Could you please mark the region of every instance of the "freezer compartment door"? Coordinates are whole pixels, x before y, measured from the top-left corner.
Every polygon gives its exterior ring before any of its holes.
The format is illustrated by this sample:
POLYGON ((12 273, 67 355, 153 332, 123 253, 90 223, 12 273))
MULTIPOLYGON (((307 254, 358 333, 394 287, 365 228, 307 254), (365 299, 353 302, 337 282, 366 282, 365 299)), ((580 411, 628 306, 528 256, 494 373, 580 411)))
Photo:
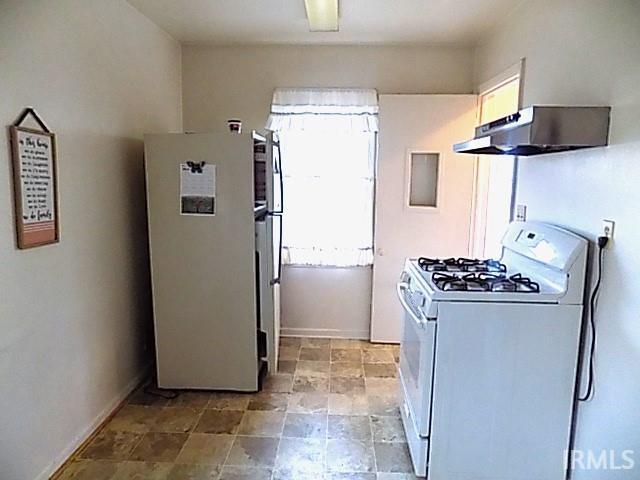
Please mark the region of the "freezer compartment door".
POLYGON ((272 142, 272 168, 271 166, 272 175, 271 183, 272 193, 270 212, 277 214, 282 214, 284 211, 284 179, 282 167, 280 144, 277 142, 272 142))

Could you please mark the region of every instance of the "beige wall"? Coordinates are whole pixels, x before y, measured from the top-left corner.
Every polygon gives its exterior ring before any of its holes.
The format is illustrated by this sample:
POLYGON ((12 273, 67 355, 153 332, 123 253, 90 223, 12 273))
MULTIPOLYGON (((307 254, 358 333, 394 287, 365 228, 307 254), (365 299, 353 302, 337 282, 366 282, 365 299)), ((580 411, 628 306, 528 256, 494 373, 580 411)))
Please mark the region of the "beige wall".
POLYGON ((640 378, 638 374, 640 362, 640 297, 637 293, 640 264, 640 227, 637 220, 640 203, 640 120, 640 3, 633 0, 600 1, 596 0, 530 0, 519 7, 477 52, 477 82, 484 81, 525 56, 524 104, 591 104, 612 106, 611 147, 521 159, 516 202, 527 204, 530 218, 563 225, 592 239, 600 232, 602 218, 617 221, 614 243, 606 253, 602 291, 597 312, 596 391, 594 400, 579 407, 575 449, 594 449, 596 456, 603 449, 616 451, 618 466, 622 449, 634 450, 635 470, 577 470, 573 479, 637 479, 640 466, 640 378))
POLYGON ((44 478, 95 425, 102 415, 109 412, 138 378, 149 358, 143 350, 143 334, 150 320, 150 310, 142 158, 142 132, 181 129, 180 46, 123 0, 100 1, 74 0, 7 0, 0 2, 0 114, 4 125, 10 125, 24 106, 33 105, 57 135, 59 174, 61 243, 26 251, 17 250, 15 245, 7 135, 0 136, 0 294, 0 479, 9 480, 44 478))
POLYGON ((277 87, 350 87, 377 88, 379 93, 469 93, 473 90, 472 73, 473 53, 471 49, 447 47, 286 46, 241 46, 217 47, 183 46, 183 84, 184 128, 188 131, 215 130, 226 127, 226 119, 238 117, 243 120, 245 128, 263 129, 268 115, 273 89, 277 87))
POLYGON ((341 268, 290 266, 284 268, 281 289, 282 335, 298 336, 313 336, 369 339, 369 334, 371 303, 371 267, 341 268))
MULTIPOLYGON (((470 93, 473 88, 473 50, 465 48, 444 47, 299 46, 183 46, 183 83, 184 127, 186 131, 205 131, 226 128, 226 119, 239 117, 245 128, 263 129, 268 115, 273 89, 277 87, 351 87, 376 88, 379 93, 470 93)), ((282 284, 282 325, 284 334, 298 334, 306 332, 311 335, 363 336, 354 332, 368 332, 370 318, 371 268, 333 269, 291 267, 284 270, 282 284), (328 304, 342 307, 337 311, 325 312, 328 304)))

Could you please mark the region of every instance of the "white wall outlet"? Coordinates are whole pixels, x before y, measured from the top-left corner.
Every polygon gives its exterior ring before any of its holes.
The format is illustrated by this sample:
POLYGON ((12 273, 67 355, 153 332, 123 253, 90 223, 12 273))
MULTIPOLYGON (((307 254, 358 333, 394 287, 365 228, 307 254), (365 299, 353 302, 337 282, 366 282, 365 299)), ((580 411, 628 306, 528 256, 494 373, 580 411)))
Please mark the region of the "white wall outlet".
POLYGON ((515 220, 518 221, 526 221, 527 213, 527 206, 523 204, 518 204, 516 207, 516 211, 515 220))
POLYGON ((615 223, 613 220, 608 220, 604 219, 602 225, 602 236, 606 236, 609 240, 608 244, 610 245, 613 238, 615 223))

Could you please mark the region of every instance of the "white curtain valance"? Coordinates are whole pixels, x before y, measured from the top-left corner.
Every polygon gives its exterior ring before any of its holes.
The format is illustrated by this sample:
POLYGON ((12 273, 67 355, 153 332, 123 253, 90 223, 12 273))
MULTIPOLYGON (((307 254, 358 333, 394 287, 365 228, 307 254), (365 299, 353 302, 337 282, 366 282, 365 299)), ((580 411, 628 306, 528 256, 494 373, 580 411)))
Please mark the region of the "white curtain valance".
POLYGON ((294 130, 323 129, 331 128, 345 131, 378 132, 378 101, 376 89, 329 89, 307 88, 279 88, 274 91, 269 119, 265 128, 273 131, 294 130), (327 116, 332 116, 331 122, 326 122, 327 116))

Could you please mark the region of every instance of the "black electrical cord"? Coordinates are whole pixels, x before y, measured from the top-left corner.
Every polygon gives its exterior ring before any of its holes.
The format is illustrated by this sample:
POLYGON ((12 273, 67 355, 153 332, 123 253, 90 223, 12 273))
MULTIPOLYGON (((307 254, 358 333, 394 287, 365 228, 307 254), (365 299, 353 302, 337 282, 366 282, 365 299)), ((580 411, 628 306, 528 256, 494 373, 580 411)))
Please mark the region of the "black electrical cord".
POLYGON ((148 395, 160 397, 165 399, 169 399, 169 400, 177 398, 179 396, 179 392, 174 391, 170 390, 161 389, 153 385, 148 385, 143 388, 144 393, 148 394, 148 395))
POLYGON ((162 389, 157 386, 157 376, 154 374, 152 379, 144 385, 143 390, 144 393, 153 396, 155 396, 170 400, 177 398, 180 394, 179 392, 172 390, 162 389))
POLYGON ((594 389, 594 361, 596 338, 595 313, 597 297, 600 289, 602 278, 602 273, 604 254, 604 248, 608 242, 608 237, 602 236, 597 239, 598 254, 597 252, 598 261, 596 282, 590 295, 589 314, 590 341, 589 352, 588 381, 586 393, 577 399, 580 401, 587 401, 592 397, 594 389))

